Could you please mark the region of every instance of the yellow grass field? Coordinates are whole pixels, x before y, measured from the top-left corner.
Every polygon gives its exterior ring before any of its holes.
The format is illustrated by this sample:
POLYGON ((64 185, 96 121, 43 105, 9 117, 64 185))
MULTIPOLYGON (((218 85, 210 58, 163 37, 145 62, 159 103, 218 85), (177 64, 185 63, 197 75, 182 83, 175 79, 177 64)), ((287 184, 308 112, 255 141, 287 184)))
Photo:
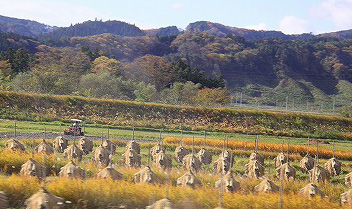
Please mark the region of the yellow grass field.
MULTIPOLYGON (((252 152, 255 148, 255 143, 238 139, 229 139, 229 141, 225 143, 225 147, 227 146, 231 150, 245 153, 246 150, 252 152)), ((275 155, 282 150, 282 143, 262 142, 258 142, 258 150, 265 156, 270 156, 270 154, 275 153, 275 155)), ((289 146, 290 157, 294 159, 298 157, 303 156, 307 153, 307 146, 303 145, 291 144, 289 146)), ((206 147, 210 149, 214 149, 219 150, 223 149, 224 143, 224 139, 208 139, 206 142, 206 147)), ((336 157, 342 160, 352 160, 352 151, 335 150, 335 157, 336 157)), ((318 156, 322 158, 331 158, 333 155, 333 150, 331 149, 319 147, 318 150, 318 156)), ((166 137, 164 141, 165 144, 176 145, 180 145, 180 138, 176 137, 166 137)), ((204 138, 194 137, 194 147, 198 148, 203 146, 204 138)), ((182 139, 184 145, 190 147, 191 147, 193 142, 193 138, 188 137, 182 139)), ((316 145, 311 145, 309 149, 310 154, 315 155, 317 154, 317 149, 316 145)), ((286 152, 287 144, 283 144, 283 151, 286 152)))
MULTIPOLYGON (((152 167, 159 179, 156 184, 136 184, 132 182, 132 177, 141 168, 129 168, 122 166, 122 155, 125 143, 119 142, 119 147, 113 157, 116 169, 124 175, 123 180, 113 181, 109 179, 99 179, 95 176, 103 167, 97 165, 91 160, 92 154, 84 156, 82 162, 77 163, 86 171, 86 179, 58 178, 57 174, 62 166, 68 162, 59 152, 51 155, 32 154, 31 149, 35 146, 29 146, 40 142, 42 140, 21 140, 27 147, 27 152, 11 151, 0 147, 0 164, 3 174, 0 178, 0 190, 5 192, 9 199, 11 207, 20 208, 24 207, 24 201, 38 190, 42 184, 36 177, 28 177, 17 174, 22 164, 32 157, 43 165, 44 161, 47 169, 46 187, 54 194, 71 202, 66 208, 118 208, 122 206, 129 208, 144 208, 151 203, 168 195, 175 207, 179 209, 198 208, 214 208, 218 206, 219 198, 219 191, 214 187, 214 183, 220 179, 220 175, 209 172, 209 165, 195 175, 201 180, 202 186, 195 189, 176 186, 176 180, 186 172, 180 164, 175 164, 173 169, 168 174, 163 171, 152 167)), ((283 184, 283 209, 301 209, 305 208, 318 209, 350 208, 346 206, 342 207, 340 203, 340 194, 349 189, 340 181, 329 183, 322 183, 318 186, 328 197, 323 199, 318 197, 310 199, 298 195, 298 190, 310 182, 306 178, 299 178, 294 181, 283 184)), ((240 182, 241 190, 233 193, 223 193, 223 207, 230 209, 247 209, 278 208, 279 202, 279 193, 262 194, 254 192, 254 187, 262 180, 243 178, 241 174, 235 178, 240 182)), ((246 156, 240 155, 235 151, 241 151, 245 154, 253 151, 254 143, 236 140, 229 140, 228 147, 232 149, 236 155, 236 161, 233 169, 236 173, 242 169, 248 160, 246 156)), ((281 144, 267 143, 260 142, 260 151, 267 149, 270 154, 278 153, 277 150, 281 150, 281 144)), ((147 165, 148 150, 153 144, 141 143, 142 164, 147 165)), ((172 153, 172 148, 179 143, 179 138, 165 138, 164 143, 169 148, 168 153, 172 153)), ((208 140, 207 145, 217 152, 222 149, 222 139, 212 141, 208 140)), ((291 151, 296 153, 291 155, 298 159, 294 159, 295 165, 300 158, 299 150, 305 148, 298 146, 291 151)), ((274 171, 266 170, 266 176, 273 180, 279 186, 281 182, 273 176, 274 171)), ((345 163, 343 168, 344 172, 339 179, 344 178, 345 173, 351 171, 351 164, 345 163)), ((189 147, 192 142, 193 138, 184 138, 183 143, 189 147)), ((202 139, 198 138, 196 142, 198 148, 202 146, 202 139)), ((272 158, 266 157, 266 164, 272 164, 272 158)), ((326 152, 329 156, 329 150, 322 150, 322 154, 326 152)), ((51 144, 51 139, 46 141, 51 144)), ((218 159, 215 155, 213 160, 218 159)))

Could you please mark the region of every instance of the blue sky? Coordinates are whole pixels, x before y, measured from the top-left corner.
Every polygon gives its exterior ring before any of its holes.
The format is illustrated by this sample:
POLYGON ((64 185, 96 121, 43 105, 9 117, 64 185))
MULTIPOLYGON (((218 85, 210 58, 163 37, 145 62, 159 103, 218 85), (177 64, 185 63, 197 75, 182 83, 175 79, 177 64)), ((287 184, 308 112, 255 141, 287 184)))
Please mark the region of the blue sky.
POLYGON ((93 0, 10 0, 0 0, 0 15, 35 20, 49 25, 62 26, 67 26, 96 18, 104 20, 119 20, 134 24, 143 29, 163 27, 174 25, 184 29, 189 23, 201 20, 204 20, 221 23, 228 26, 239 27, 261 30, 279 30, 289 34, 294 34, 308 32, 312 32, 316 34, 341 30, 352 29, 352 0, 237 0, 139 0, 93 0))

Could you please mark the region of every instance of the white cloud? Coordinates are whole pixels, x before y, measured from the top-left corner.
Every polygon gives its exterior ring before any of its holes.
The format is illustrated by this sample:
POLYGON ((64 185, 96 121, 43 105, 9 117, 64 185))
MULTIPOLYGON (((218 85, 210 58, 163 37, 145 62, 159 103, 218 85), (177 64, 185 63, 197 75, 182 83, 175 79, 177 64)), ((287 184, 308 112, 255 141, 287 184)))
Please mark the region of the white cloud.
POLYGON ((307 20, 303 19, 293 16, 284 16, 280 21, 280 28, 279 30, 286 34, 299 34, 311 32, 310 29, 309 24, 307 20))
MULTIPOLYGON (((12 0, 10 4, 8 1, 0 0, 0 14, 5 16, 14 17, 22 19, 28 19, 33 20, 50 25, 55 26, 68 26, 72 23, 73 24, 83 22, 89 20, 93 20, 96 18, 105 20, 112 19, 112 18, 98 12, 93 9, 83 6, 70 4, 70 5, 58 2, 47 1, 41 0, 33 0, 29 1, 23 0, 12 0)), ((132 20, 132 22, 121 19, 116 19, 127 22, 134 23, 132 20)))
POLYGON ((244 28, 250 29, 257 30, 267 30, 267 24, 263 23, 260 23, 256 25, 249 25, 244 28))
POLYGON ((177 10, 183 9, 184 5, 183 7, 183 4, 176 2, 178 3, 174 3, 171 5, 172 9, 177 10))
POLYGON ((311 11, 311 15, 316 18, 320 18, 329 19, 333 21, 335 25, 336 26, 341 29, 348 29, 352 27, 352 0, 324 0, 322 3, 311 11))

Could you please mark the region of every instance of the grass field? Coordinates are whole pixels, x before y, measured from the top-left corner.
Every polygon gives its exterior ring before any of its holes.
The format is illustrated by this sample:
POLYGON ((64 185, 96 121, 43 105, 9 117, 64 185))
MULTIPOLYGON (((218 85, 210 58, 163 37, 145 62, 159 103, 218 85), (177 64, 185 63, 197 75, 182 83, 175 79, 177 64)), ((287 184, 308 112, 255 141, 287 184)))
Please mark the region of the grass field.
MULTIPOLYGON (((64 128, 66 128, 71 124, 62 122, 43 122, 23 121, 19 121, 0 119, 0 133, 14 133, 15 129, 15 122, 17 127, 17 133, 39 133, 38 138, 44 138, 44 131, 58 133, 58 134, 63 133, 64 128)), ((110 126, 98 124, 86 124, 86 134, 89 135, 102 136, 106 138, 109 131, 109 137, 113 139, 133 139, 133 127, 126 127, 110 126)), ((146 140, 158 140, 160 135, 160 131, 162 131, 162 138, 169 137, 177 137, 181 138, 181 129, 157 129, 136 127, 134 134, 135 139, 146 140)), ((293 137, 285 137, 265 135, 259 135, 260 142, 279 143, 285 142, 284 148, 288 140, 291 145, 305 145, 307 142, 307 138, 293 137)), ((212 132, 206 132, 206 137, 209 139, 219 139, 223 138, 238 139, 246 141, 254 141, 255 135, 236 133, 212 132)), ((334 139, 326 139, 331 144, 321 144, 320 147, 333 149, 333 142, 335 142, 335 148, 338 150, 352 150, 352 144, 350 141, 334 139)), ((182 136, 186 138, 194 136, 197 137, 204 137, 204 131, 188 131, 182 130, 182 136)))

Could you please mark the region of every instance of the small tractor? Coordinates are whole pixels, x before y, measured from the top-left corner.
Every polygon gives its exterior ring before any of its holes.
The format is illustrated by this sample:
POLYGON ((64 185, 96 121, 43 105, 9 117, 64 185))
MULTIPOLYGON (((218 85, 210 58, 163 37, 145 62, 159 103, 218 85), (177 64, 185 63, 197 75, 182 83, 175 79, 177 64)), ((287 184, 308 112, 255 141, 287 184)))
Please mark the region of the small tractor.
POLYGON ((70 127, 64 130, 64 134, 67 135, 80 136, 84 136, 84 132, 82 130, 80 125, 78 124, 82 122, 82 120, 76 119, 71 119, 72 122, 74 122, 70 127))

